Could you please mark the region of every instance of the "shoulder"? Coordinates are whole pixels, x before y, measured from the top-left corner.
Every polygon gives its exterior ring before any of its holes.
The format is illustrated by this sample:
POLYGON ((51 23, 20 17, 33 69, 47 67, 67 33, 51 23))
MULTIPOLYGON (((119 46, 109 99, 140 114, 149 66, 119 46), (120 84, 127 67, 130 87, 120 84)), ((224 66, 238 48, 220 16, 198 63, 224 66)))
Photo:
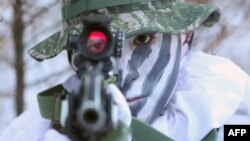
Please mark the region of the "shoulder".
POLYGON ((244 101, 245 97, 248 95, 246 90, 249 86, 249 77, 247 73, 246 73, 235 64, 229 60, 225 58, 217 56, 207 54, 200 51, 191 51, 187 56, 182 59, 179 78, 177 85, 176 92, 176 98, 184 100, 179 104, 179 107, 184 107, 182 103, 187 103, 186 108, 188 104, 191 108, 196 105, 200 105, 197 114, 203 113, 203 114, 207 113, 208 118, 209 116, 209 121, 214 121, 213 126, 217 128, 223 124, 227 120, 231 117, 244 101))
POLYGON ((181 63, 180 74, 179 78, 180 78, 183 83, 187 84, 191 83, 193 85, 198 85, 201 87, 209 87, 209 91, 216 90, 220 90, 220 92, 227 93, 234 93, 238 95, 239 97, 243 97, 243 93, 244 93, 249 82, 249 75, 245 72, 239 67, 231 61, 228 59, 223 57, 207 54, 201 51, 193 51, 193 50, 185 57, 184 57, 181 63))
POLYGON ((249 79, 249 75, 245 72, 239 67, 231 61, 229 59, 222 57, 204 53, 205 52, 192 50, 183 60, 181 64, 181 71, 195 75, 205 75, 202 77, 213 78, 217 78, 221 80, 227 80, 228 82, 232 82, 239 85, 244 86, 249 79))

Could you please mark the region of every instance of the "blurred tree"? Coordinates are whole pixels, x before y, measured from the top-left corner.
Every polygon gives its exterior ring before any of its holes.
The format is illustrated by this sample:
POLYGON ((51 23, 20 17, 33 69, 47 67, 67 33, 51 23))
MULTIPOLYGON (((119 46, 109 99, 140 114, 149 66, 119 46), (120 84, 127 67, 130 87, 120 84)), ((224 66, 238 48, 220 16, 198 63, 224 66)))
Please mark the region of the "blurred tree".
MULTIPOLYGON (((45 14, 48 13, 50 9, 55 10, 54 6, 59 4, 60 0, 56 0, 44 2, 25 0, 16 0, 10 1, 4 0, 6 1, 0 1, 0 51, 0 65, 1 73, 0 77, 5 77, 0 79, 2 85, 0 87, 0 98, 4 99, 8 99, 13 98, 14 102, 15 114, 17 116, 23 112, 25 108, 25 95, 28 89, 32 87, 36 87, 42 89, 40 85, 47 83, 47 86, 50 86, 55 83, 56 80, 63 80, 57 77, 60 77, 69 71, 69 69, 64 67, 63 63, 61 64, 63 67, 55 67, 54 70, 60 70, 56 73, 51 70, 51 74, 46 72, 36 77, 31 77, 30 71, 34 71, 34 69, 41 71, 46 68, 46 65, 37 66, 37 62, 32 62, 31 58, 27 56, 27 47, 32 46, 38 40, 42 40, 38 36, 43 36, 49 31, 53 31, 60 25, 59 20, 52 15, 49 16, 45 14), (51 23, 51 19, 55 19, 55 21, 51 23), (33 78, 30 80, 28 79, 33 78)), ((1 104, 0 106, 5 106, 7 107, 7 105, 1 104)), ((4 101, 0 101, 0 103, 4 103, 4 101)), ((1 109, 5 109, 4 107, 1 109)))
POLYGON ((43 1, 23 0, 0 0, 0 74, 0 114, 1 112, 0 121, 0 134, 6 126, 8 126, 13 119, 29 107, 37 111, 37 105, 36 94, 52 86, 62 82, 72 74, 65 52, 55 58, 50 60, 51 61, 38 62, 34 60, 27 54, 27 50, 51 34, 62 28, 61 18, 59 15, 61 6, 59 0, 47 0, 43 1))
POLYGON ((15 70, 16 79, 15 92, 15 106, 16 114, 18 115, 22 113, 23 111, 23 106, 24 100, 23 96, 25 87, 24 83, 24 79, 25 75, 24 70, 23 51, 24 53, 23 34, 24 29, 23 16, 23 12, 22 7, 23 3, 22 0, 16 0, 15 4, 14 2, 13 5, 13 9, 14 13, 12 23, 12 32, 14 44, 15 58, 15 66, 14 64, 15 70))

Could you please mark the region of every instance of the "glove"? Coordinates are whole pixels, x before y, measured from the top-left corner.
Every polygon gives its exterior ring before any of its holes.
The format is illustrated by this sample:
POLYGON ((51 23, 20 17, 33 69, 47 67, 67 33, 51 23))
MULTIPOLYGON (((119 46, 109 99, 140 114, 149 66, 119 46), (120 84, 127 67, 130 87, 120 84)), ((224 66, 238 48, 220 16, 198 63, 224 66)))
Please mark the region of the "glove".
POLYGON ((115 103, 118 105, 119 113, 119 117, 118 119, 124 123, 127 127, 130 127, 132 119, 132 116, 129 108, 127 102, 124 97, 120 90, 118 89, 116 85, 112 84, 108 84, 107 88, 108 92, 112 95, 113 98, 115 103))

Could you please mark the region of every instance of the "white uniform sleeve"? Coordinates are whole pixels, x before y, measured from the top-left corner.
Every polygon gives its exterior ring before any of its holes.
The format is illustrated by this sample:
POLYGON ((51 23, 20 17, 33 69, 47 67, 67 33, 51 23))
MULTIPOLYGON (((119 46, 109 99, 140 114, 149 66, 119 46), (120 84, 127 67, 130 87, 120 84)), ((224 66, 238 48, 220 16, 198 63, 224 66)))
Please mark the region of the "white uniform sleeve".
POLYGON ((32 110, 34 109, 29 109, 23 113, 18 117, 12 121, 10 125, 6 128, 0 137, 0 140, 3 141, 34 141, 43 140, 44 135, 50 127, 50 121, 43 118, 38 114, 41 114, 37 111, 32 110))

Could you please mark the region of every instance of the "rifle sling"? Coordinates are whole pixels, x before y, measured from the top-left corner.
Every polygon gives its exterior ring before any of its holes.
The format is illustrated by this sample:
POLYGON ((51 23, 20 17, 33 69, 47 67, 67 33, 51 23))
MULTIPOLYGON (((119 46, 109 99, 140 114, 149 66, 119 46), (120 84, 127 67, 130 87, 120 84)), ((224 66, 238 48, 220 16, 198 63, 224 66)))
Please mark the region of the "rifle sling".
MULTIPOLYGON (((54 122, 58 123, 60 119, 61 103, 60 95, 64 90, 63 86, 61 85, 57 85, 55 86, 42 92, 37 95, 38 103, 41 115, 44 118, 52 120, 52 122, 54 122)), ((157 130, 144 123, 133 117, 132 120, 132 131, 133 139, 136 141, 173 141, 173 140, 157 130)), ((214 129, 202 140, 205 141, 216 141, 217 137, 217 133, 216 129, 214 129)))
POLYGON ((38 103, 41 115, 44 118, 49 119, 53 121, 58 121, 60 120, 61 102, 60 95, 63 91, 64 89, 62 85, 57 85, 53 87, 40 93, 37 95, 38 103))

